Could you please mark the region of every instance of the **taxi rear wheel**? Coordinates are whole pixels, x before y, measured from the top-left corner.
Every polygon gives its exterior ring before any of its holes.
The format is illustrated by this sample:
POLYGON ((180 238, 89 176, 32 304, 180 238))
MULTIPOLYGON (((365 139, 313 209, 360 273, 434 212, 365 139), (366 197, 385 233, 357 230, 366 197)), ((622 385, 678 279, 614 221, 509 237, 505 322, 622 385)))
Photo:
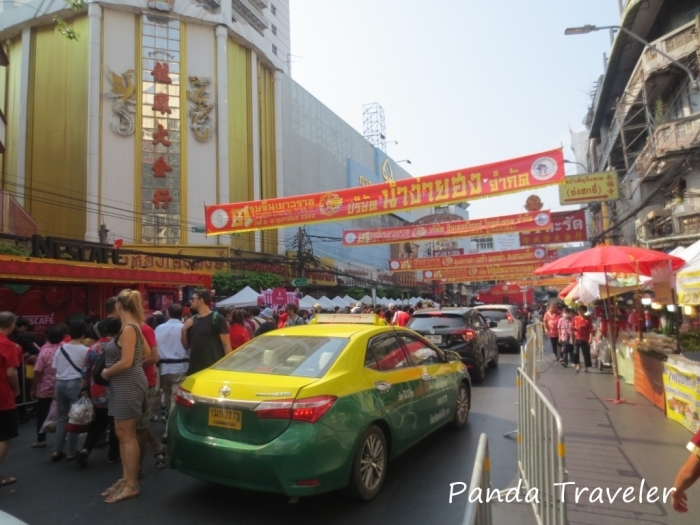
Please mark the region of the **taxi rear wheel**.
POLYGON ((356 451, 349 485, 347 491, 348 495, 354 499, 368 501, 372 499, 381 491, 386 475, 386 470, 388 459, 388 453, 385 436, 379 427, 372 425, 365 432, 360 441, 356 451))
POLYGON ((469 389, 465 383, 461 383, 457 393, 456 411, 452 423, 453 428, 458 429, 464 428, 467 424, 469 415, 471 399, 470 398, 470 393, 469 389))

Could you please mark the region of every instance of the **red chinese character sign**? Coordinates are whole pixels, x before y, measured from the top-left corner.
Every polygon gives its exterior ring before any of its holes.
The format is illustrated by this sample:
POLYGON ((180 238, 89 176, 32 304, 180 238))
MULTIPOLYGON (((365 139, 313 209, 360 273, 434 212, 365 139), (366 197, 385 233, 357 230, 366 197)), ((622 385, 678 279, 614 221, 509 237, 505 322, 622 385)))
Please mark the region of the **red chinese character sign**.
POLYGON ((175 19, 142 17, 142 66, 144 74, 140 86, 142 92, 141 123, 141 202, 142 210, 141 241, 145 243, 159 243, 176 244, 182 240, 181 159, 180 68, 179 50, 181 46, 180 21, 175 19))
POLYGON ((279 228, 314 223, 345 220, 477 199, 524 191, 560 183, 564 178, 563 156, 561 148, 541 153, 481 166, 421 177, 328 192, 266 200, 214 205, 205 207, 206 227, 207 234, 220 234, 279 228))
POLYGON ((588 240, 585 210, 577 210, 570 212, 556 212, 551 214, 552 222, 551 229, 520 234, 520 242, 521 246, 525 246, 547 244, 559 244, 571 242, 580 242, 588 240))

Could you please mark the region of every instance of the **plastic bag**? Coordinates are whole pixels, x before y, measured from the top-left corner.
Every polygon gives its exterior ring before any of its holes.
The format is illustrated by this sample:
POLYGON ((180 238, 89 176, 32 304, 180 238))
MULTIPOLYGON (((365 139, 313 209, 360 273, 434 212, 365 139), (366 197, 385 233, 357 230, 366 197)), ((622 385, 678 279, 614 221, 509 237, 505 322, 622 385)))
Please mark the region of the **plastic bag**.
POLYGON ((49 412, 41 428, 40 433, 54 433, 56 430, 58 419, 58 412, 57 403, 54 399, 51 404, 49 412))
POLYGON ((90 398, 86 396, 83 396, 71 406, 68 416, 70 424, 77 425, 88 425, 94 418, 95 413, 93 404, 90 398))

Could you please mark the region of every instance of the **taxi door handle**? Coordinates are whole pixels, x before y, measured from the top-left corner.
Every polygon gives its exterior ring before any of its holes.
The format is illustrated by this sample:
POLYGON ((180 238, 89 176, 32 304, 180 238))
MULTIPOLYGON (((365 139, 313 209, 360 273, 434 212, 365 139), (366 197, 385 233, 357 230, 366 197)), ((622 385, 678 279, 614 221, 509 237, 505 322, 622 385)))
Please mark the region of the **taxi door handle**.
POLYGON ((388 392, 391 388, 391 384, 387 382, 383 381, 379 381, 375 382, 375 387, 379 392, 383 394, 388 392))
POLYGON ((422 374, 421 377, 424 382, 428 382, 432 381, 433 377, 426 373, 424 374, 422 374))

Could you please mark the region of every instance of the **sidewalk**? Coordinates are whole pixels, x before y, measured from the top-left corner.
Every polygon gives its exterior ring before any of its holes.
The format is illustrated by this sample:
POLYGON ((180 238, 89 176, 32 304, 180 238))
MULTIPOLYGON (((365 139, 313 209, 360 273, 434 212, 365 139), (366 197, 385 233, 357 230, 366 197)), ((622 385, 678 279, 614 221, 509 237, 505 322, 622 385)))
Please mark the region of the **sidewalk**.
POLYGON ((596 369, 576 375, 573 368, 566 369, 554 361, 549 349, 538 364, 537 384, 555 405, 563 420, 566 449, 566 466, 570 478, 576 485, 570 485, 566 492, 568 518, 570 524, 620 525, 631 524, 698 525, 700 518, 700 487, 698 483, 688 491, 689 511, 686 515, 675 513, 669 503, 647 503, 648 487, 658 487, 660 496, 664 488, 671 488, 678 470, 689 454, 685 447, 692 436, 689 431, 669 419, 631 386, 622 383, 622 397, 636 404, 614 405, 604 400, 615 394, 614 379, 610 368, 600 372, 596 369), (589 503, 590 491, 583 494, 576 505, 574 487, 602 488, 604 503, 589 503), (621 498, 626 488, 634 487, 634 503, 624 503, 621 498), (622 486, 615 503, 610 504, 605 489, 609 488, 612 496, 622 486), (644 478, 644 503, 639 503, 639 488, 644 478))

